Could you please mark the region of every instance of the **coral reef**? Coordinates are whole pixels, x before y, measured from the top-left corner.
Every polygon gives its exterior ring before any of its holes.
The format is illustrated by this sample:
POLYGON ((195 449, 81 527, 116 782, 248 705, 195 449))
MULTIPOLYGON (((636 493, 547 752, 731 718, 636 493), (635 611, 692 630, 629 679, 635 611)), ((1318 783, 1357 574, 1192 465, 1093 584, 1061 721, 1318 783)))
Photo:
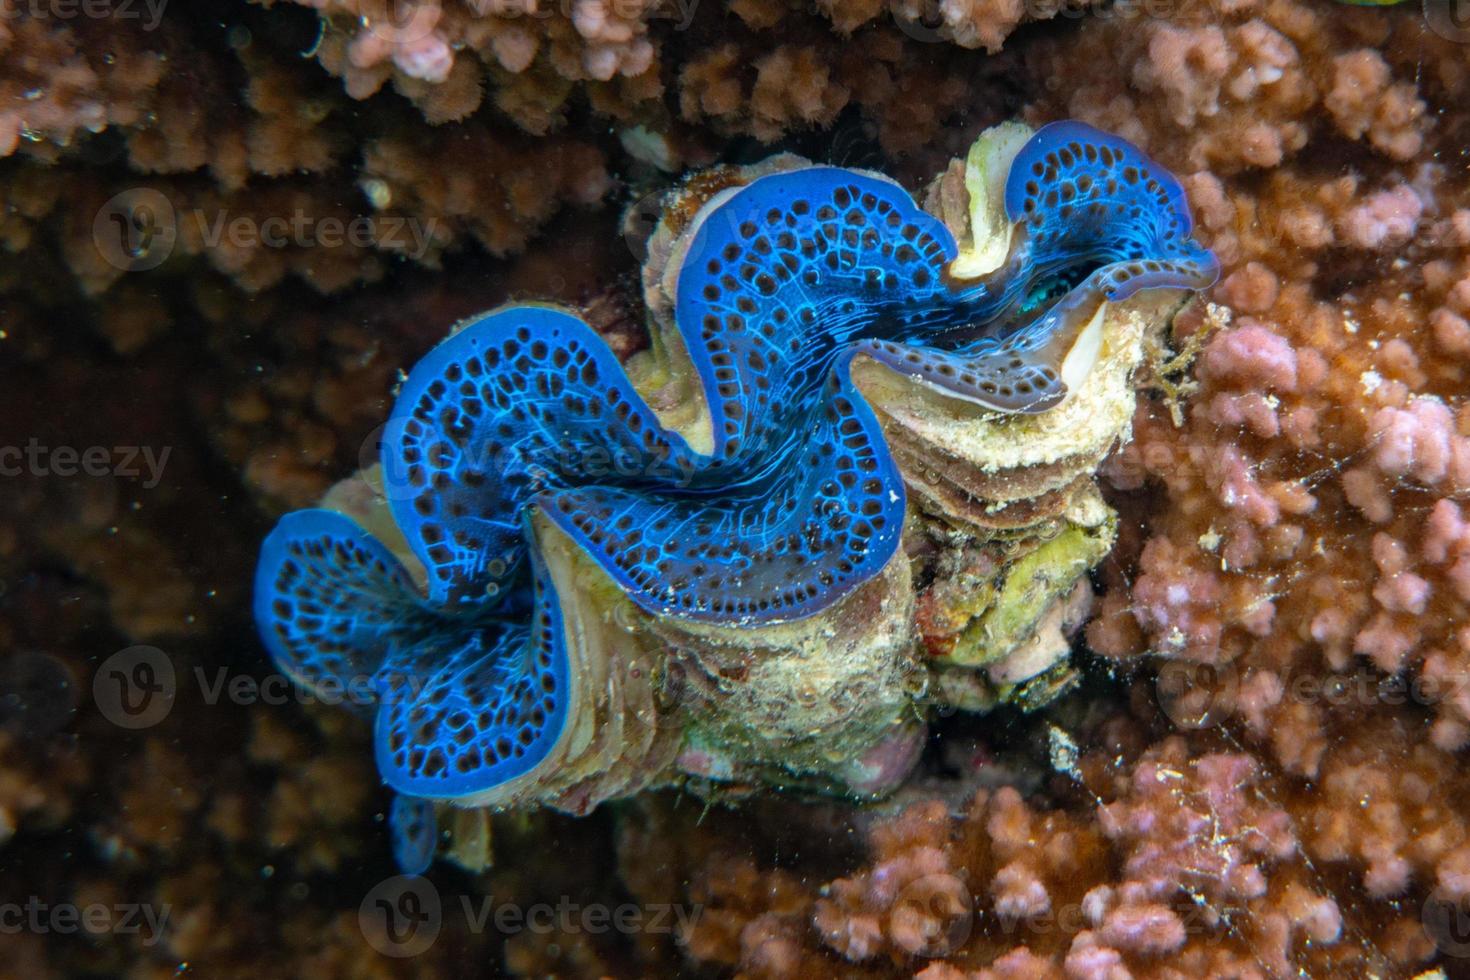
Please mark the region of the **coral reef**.
POLYGON ((681 124, 717 120, 722 131, 748 133, 768 142, 798 126, 829 125, 850 102, 882 115, 893 146, 901 130, 915 135, 938 124, 937 108, 958 103, 965 90, 939 73, 919 72, 917 46, 903 44, 905 37, 942 46, 999 51, 1005 38, 1023 22, 1057 16, 1062 5, 1030 7, 1017 2, 928 2, 924 0, 866 0, 818 3, 814 16, 783 0, 741 0, 729 6, 740 27, 725 23, 712 44, 697 3, 593 0, 550 5, 533 0, 413 0, 401 4, 374 0, 292 0, 321 12, 321 33, 313 53, 353 98, 367 98, 389 82, 434 122, 465 118, 486 98, 527 132, 541 134, 563 123, 575 98, 583 98, 627 127, 678 144, 681 124), (677 68, 678 114, 660 102, 672 83, 660 39, 692 29, 703 49, 677 68), (884 107, 898 91, 925 95, 905 120, 884 107))
MULTIPOLYGON (((1470 209, 1467 39, 1440 3, 1372 7, 1291 0, 1211 0, 1187 4, 737 0, 727 5, 290 2, 193 5, 0 1, 0 411, 0 827, 0 912, 46 915, 7 939, 3 976, 379 976, 451 974, 1017 977, 1457 975, 1470 859, 1464 755, 1470 736, 1466 361, 1470 351, 1470 209), (1025 485, 983 481, 897 406, 880 420, 921 529, 903 540, 931 737, 887 740, 831 769, 843 781, 911 772, 890 802, 865 805, 760 791, 772 769, 729 771, 734 731, 714 725, 670 761, 684 789, 647 792, 584 816, 439 810, 441 861, 417 880, 441 901, 438 935, 407 956, 364 911, 396 880, 386 826, 397 811, 371 763, 372 732, 355 714, 280 686, 248 623, 250 567, 273 519, 321 500, 341 476, 374 463, 399 373, 442 340, 444 326, 503 303, 541 297, 577 310, 636 378, 666 354, 641 321, 660 296, 637 278, 646 234, 616 222, 623 201, 658 201, 675 173, 782 152, 893 174, 981 269, 991 251, 973 234, 966 152, 982 129, 1019 115, 1035 126, 1070 117, 1121 135, 1178 175, 1224 278, 1167 336, 1139 336, 1134 385, 1060 469, 1024 465, 1025 485), (166 717, 135 729, 116 722, 108 697, 152 648, 177 688, 166 717), (642 914, 630 927, 589 929, 570 905, 642 914), (551 909, 546 929, 480 911, 551 909), (1039 498, 1035 514, 959 504, 1039 498), (108 916, 66 931, 60 908, 108 916), (926 475, 904 461, 909 450, 946 462, 926 475), (1117 453, 1103 430, 1134 435, 1117 453)), ((718 704, 721 661, 682 690, 718 704)))
POLYGON ((515 253, 562 204, 596 205, 611 188, 602 153, 589 141, 558 137, 531 140, 503 124, 483 119, 439 128, 424 139, 411 117, 362 123, 345 94, 289 54, 270 22, 236 27, 222 53, 191 46, 186 28, 170 18, 131 26, 142 5, 103 16, 47 16, 45 11, 7 0, 0 37, 8 68, 0 88, 0 157, 19 156, 4 187, 7 250, 23 251, 39 226, 54 225, 68 266, 86 292, 106 295, 127 272, 158 267, 184 276, 204 264, 250 292, 264 291, 291 275, 327 293, 379 280, 394 258, 436 266, 443 254, 475 241, 495 254, 515 253), (101 133, 129 166, 100 180, 81 158, 86 136, 101 133))
MULTIPOLYGON (((1183 425, 1161 403, 1140 407, 1133 444, 1105 467, 1113 486, 1130 491, 1157 481, 1166 497, 1150 514, 1150 533, 1132 557, 1119 556, 1115 584, 1089 634, 1095 648, 1117 658, 1143 653, 1206 665, 1218 672, 1206 691, 1214 717, 1235 716, 1288 770, 1317 776, 1334 715, 1350 715, 1375 699, 1326 693, 1376 673, 1414 687, 1406 699, 1435 709, 1434 742, 1451 751, 1465 744, 1469 706, 1457 681, 1466 661, 1460 498, 1470 487, 1470 447, 1463 416, 1464 361, 1455 350, 1463 304, 1467 188, 1461 176, 1432 166, 1398 167, 1426 135, 1423 94, 1447 97, 1464 85, 1452 51, 1414 20, 1396 20, 1394 37, 1371 16, 1335 29, 1376 39, 1383 50, 1350 49, 1329 59, 1333 70, 1307 87, 1329 110, 1316 129, 1319 140, 1354 138, 1371 150, 1363 170, 1316 181, 1288 170, 1272 172, 1260 186, 1246 191, 1208 173, 1185 180, 1201 209, 1204 237, 1217 248, 1227 271, 1216 296, 1231 307, 1228 325, 1204 341, 1183 425), (1411 34, 1431 60, 1425 94, 1392 77, 1391 62, 1411 34), (1342 73, 1373 70, 1350 85, 1359 102, 1346 126, 1342 73)), ((1305 46, 1312 13, 1275 6, 1233 35, 1268 28, 1305 46)), ((1222 104, 1209 125, 1225 129, 1262 114, 1257 98, 1222 104)), ((1292 49, 1305 86, 1312 76, 1309 50, 1292 49)), ((1221 165, 1201 141, 1183 155, 1221 165)), ((1293 152, 1304 153, 1312 130, 1303 127, 1293 152)), ((1455 140, 1451 122, 1435 138, 1455 140)))
MULTIPOLYGON (((1330 802, 1274 799, 1268 774, 1251 755, 1173 736, 1139 751, 1143 730, 1116 716, 1093 732, 1103 745, 1074 762, 1067 793, 1093 801, 1087 806, 1036 806, 1011 787, 980 790, 953 809, 940 800, 917 802, 872 824, 866 835, 867 863, 848 876, 828 880, 818 869, 763 869, 729 853, 718 834, 693 834, 694 849, 672 857, 666 875, 695 867, 686 895, 706 908, 684 941, 691 956, 754 976, 776 977, 859 970, 880 975, 906 967, 924 978, 1331 975, 1347 971, 1405 975, 1432 950, 1413 912, 1370 924, 1359 905, 1342 900, 1336 881, 1323 872, 1338 835, 1303 834, 1330 802)), ((1402 731, 1376 729, 1381 763, 1413 752, 1402 731)), ((629 866, 626 875, 635 888, 656 895, 659 881, 629 866)), ((626 848, 623 860, 637 863, 637 849, 626 848)))

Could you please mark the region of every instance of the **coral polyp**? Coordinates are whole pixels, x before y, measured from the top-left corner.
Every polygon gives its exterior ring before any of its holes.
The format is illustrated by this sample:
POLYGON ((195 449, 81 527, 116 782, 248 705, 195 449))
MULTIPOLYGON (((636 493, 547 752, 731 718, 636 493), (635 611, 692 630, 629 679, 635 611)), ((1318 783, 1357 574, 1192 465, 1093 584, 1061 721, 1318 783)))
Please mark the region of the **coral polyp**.
MULTIPOLYGON (((1077 123, 1055 123, 1022 140, 1010 129, 989 137, 969 187, 972 246, 965 254, 946 221, 922 211, 903 187, 879 175, 778 159, 758 174, 724 170, 699 194, 675 195, 649 262, 656 360, 625 367, 590 326, 569 312, 535 304, 504 307, 464 324, 409 372, 386 430, 376 483, 393 530, 381 541, 345 514, 323 508, 288 514, 263 545, 255 610, 265 643, 281 667, 306 685, 375 679, 377 763, 385 781, 403 795, 476 807, 542 803, 577 812, 682 771, 720 780, 771 767, 867 794, 901 780, 919 739, 914 708, 930 677, 913 641, 914 589, 903 544, 918 518, 905 483, 920 485, 921 510, 971 531, 1009 536, 1003 563, 1048 584, 1021 596, 1018 581, 1001 589, 1007 652, 1052 617, 1111 538, 1067 529, 1104 527, 1100 501, 1087 517, 1090 470, 1126 429, 1127 411, 1095 432, 1066 413, 1097 416, 1101 402, 1078 405, 1085 391, 1124 392, 1144 331, 1163 322, 1180 297, 1214 281, 1214 258, 1193 240, 1180 185, 1126 142, 1077 123), (1036 566, 1061 553, 1065 575, 1036 566), (1059 413, 1072 437, 1045 420, 1059 413)), ((1037 672, 992 672, 1003 687, 1037 672)), ((969 644, 958 664, 991 663, 969 644)), ((423 837, 423 807, 402 821, 423 837)))

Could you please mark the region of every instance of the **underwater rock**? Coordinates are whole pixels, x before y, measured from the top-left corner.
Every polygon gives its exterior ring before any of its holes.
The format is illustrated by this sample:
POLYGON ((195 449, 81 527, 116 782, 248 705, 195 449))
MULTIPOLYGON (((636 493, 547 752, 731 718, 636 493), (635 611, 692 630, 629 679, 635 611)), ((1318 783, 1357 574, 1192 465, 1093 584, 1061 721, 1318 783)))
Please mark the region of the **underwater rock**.
MULTIPOLYGON (((1127 143, 1077 123, 1055 123, 1034 134, 1011 125, 986 134, 940 200, 969 207, 936 220, 889 178, 779 157, 752 168, 721 168, 696 176, 668 197, 643 273, 653 343, 625 367, 583 320, 549 306, 514 305, 468 321, 409 372, 383 436, 382 466, 313 509, 287 515, 262 547, 255 608, 264 641, 283 670, 306 686, 373 679, 378 769, 399 794, 469 807, 548 805, 574 814, 684 773, 736 789, 771 783, 870 796, 892 790, 918 755, 931 668, 916 642, 918 622, 937 671, 982 668, 994 698, 1040 704, 1066 686, 1066 635, 1086 614, 1085 573, 1112 545, 1112 516, 1090 483, 1093 468, 1127 434, 1146 337, 1156 336, 1185 297, 1214 281, 1215 259, 1194 242, 1180 186, 1127 143), (947 554, 983 554, 990 580, 971 590, 945 586, 947 554), (916 575, 929 580, 916 621, 916 575)), ((428 808, 405 804, 394 821, 407 867, 422 864, 428 808)))

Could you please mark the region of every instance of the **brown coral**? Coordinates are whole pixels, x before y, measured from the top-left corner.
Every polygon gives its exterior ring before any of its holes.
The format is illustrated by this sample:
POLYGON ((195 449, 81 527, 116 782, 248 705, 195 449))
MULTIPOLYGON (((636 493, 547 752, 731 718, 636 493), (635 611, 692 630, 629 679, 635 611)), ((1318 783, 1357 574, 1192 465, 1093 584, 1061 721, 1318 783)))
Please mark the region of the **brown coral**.
MULTIPOLYGON (((1267 772, 1249 756, 1172 738, 1123 763, 1105 750, 1081 759, 1075 772, 1096 801, 1088 806, 1040 807, 1026 803, 1015 789, 981 790, 957 816, 938 800, 916 803, 867 831, 868 865, 837 880, 760 868, 710 852, 680 856, 703 863, 688 894, 711 903, 691 936, 688 953, 699 960, 734 965, 751 976, 782 977, 817 971, 918 969, 924 978, 1078 977, 1243 975, 1256 977, 1409 967, 1430 949, 1411 914, 1366 932, 1355 908, 1332 898, 1316 862, 1352 860, 1409 843, 1381 832, 1348 857, 1351 818, 1339 802, 1273 801, 1267 772), (1329 856, 1322 834, 1300 834, 1328 812, 1344 812, 1337 854, 1329 856), (794 920, 809 914, 813 931, 804 934, 794 920)), ((1116 719, 1097 732, 1128 757, 1131 738, 1116 719)))
POLYGON ((735 0, 728 9, 586 2, 564 10, 511 4, 334 2, 262 5, 207 31, 173 4, 153 31, 120 16, 45 16, 39 5, 0 0, 0 411, 20 444, 174 447, 163 481, 6 477, 0 499, 0 646, 8 684, 26 663, 73 678, 74 711, 0 704, 0 831, 8 886, 53 902, 169 905, 172 922, 158 946, 123 933, 9 936, 7 970, 18 975, 173 975, 182 961, 209 975, 387 975, 494 968, 531 974, 658 975, 695 963, 754 976, 905 975, 972 977, 1404 975, 1461 948, 1436 916, 1470 894, 1463 749, 1470 737, 1470 504, 1466 500, 1470 323, 1470 186, 1457 162, 1470 129, 1465 53, 1409 4, 1383 11, 1291 0, 1220 0, 1159 15, 1125 3, 1012 33, 1050 6, 994 2, 735 0), (497 866, 475 881, 433 872, 445 899, 640 901, 704 907, 681 934, 477 933, 455 918, 421 958, 393 962, 366 945, 357 904, 390 871, 363 728, 340 712, 204 703, 191 691, 158 728, 129 734, 102 718, 89 693, 100 660, 139 639, 164 646, 184 678, 262 669, 247 624, 249 566, 268 512, 308 503, 364 456, 399 366, 433 343, 441 325, 515 295, 595 302, 623 352, 644 342, 615 283, 634 266, 607 214, 557 222, 558 207, 614 197, 618 181, 708 158, 735 136, 771 140, 837 126, 836 162, 875 138, 900 176, 926 176, 1023 103, 1036 121, 1077 115, 1137 141, 1183 177, 1200 227, 1226 268, 1211 315, 1184 320, 1176 341, 1200 347, 1192 376, 1174 366, 1134 420, 1135 443, 1106 466, 1112 502, 1124 515, 1088 640, 1106 666, 1048 714, 967 733, 951 718, 897 815, 754 800, 738 811, 661 797, 578 822, 496 818, 497 866), (142 187, 160 191, 185 215, 394 219, 434 226, 421 252, 381 234, 358 246, 274 250, 186 232, 159 269, 127 272, 100 255, 93 222, 109 197, 142 187), (1012 753, 1050 723, 1070 731, 1087 752, 1012 753), (530 248, 515 266, 490 260, 530 248))

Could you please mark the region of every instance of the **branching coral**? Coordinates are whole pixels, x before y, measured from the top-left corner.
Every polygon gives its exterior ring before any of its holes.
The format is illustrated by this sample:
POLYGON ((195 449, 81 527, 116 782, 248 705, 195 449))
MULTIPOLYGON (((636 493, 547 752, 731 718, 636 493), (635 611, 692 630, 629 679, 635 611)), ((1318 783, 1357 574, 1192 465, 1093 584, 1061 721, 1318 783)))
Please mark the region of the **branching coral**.
POLYGON ((23 147, 29 152, 52 158, 62 149, 110 126, 132 126, 144 123, 155 90, 167 72, 166 59, 156 47, 142 42, 136 32, 108 38, 106 26, 92 17, 68 21, 31 17, 20 0, 5 0, 0 7, 0 54, 5 60, 5 70, 0 79, 0 157, 9 156, 23 147))
MULTIPOLYGON (((550 249, 530 241, 563 205, 604 201, 649 172, 707 164, 739 138, 803 137, 802 152, 899 174, 911 187, 1024 103, 1033 123, 1074 115, 1123 134, 1178 171, 1225 276, 1205 308, 1179 318, 1170 352, 1144 336, 1159 398, 1117 418, 1056 470, 1023 460, 1024 482, 983 478, 895 408, 881 422, 893 455, 944 463, 907 476, 919 526, 904 539, 929 698, 950 706, 1033 705, 1084 679, 1039 722, 1008 715, 972 745, 947 727, 929 756, 901 737, 823 766, 852 785, 885 785, 913 765, 912 807, 894 821, 821 803, 769 811, 765 793, 733 812, 653 796, 570 825, 496 817, 496 869, 467 887, 525 900, 540 888, 622 902, 604 855, 617 822, 623 884, 640 900, 704 907, 680 935, 470 934, 456 925, 407 972, 498 962, 509 972, 638 975, 672 972, 684 959, 752 975, 1143 976, 1407 975, 1458 941, 1434 916, 1455 913, 1470 879, 1462 761, 1470 726, 1466 367, 1470 349, 1470 189, 1457 165, 1470 130, 1465 49, 1413 3, 1385 11, 1284 0, 1232 0, 1161 11, 1123 2, 1012 33, 1051 4, 736 0, 728 8, 584 4, 561 8, 325 2, 252 6, 220 26, 172 4, 159 24, 0 5, 0 317, 5 418, 49 444, 172 446, 165 478, 145 494, 135 479, 6 478, 0 551, 6 684, 28 663, 73 677, 76 708, 35 729, 43 700, 0 702, 0 825, 8 884, 57 901, 169 905, 172 925, 152 948, 127 935, 19 936, 9 968, 24 975, 173 972, 178 962, 216 974, 396 972, 363 942, 358 879, 389 873, 365 731, 344 712, 205 706, 185 695, 160 729, 120 735, 86 697, 101 642, 165 644, 178 665, 253 665, 238 611, 263 515, 318 500, 334 478, 372 460, 397 369, 433 346, 443 325, 512 298, 553 297, 577 307, 635 375, 651 363, 626 254, 608 216, 556 225, 550 249), (94 221, 115 193, 156 190, 182 215, 168 260, 150 273, 101 253, 94 221), (298 216, 316 225, 371 217, 380 233, 359 244, 267 246, 204 234, 223 215, 256 226, 298 216), (1072 729, 1084 752, 1018 766, 987 741, 1124 705, 1133 720, 1072 729), (1086 643, 1106 660, 1054 672, 1088 607, 1086 568, 1116 540, 1086 643), (1104 465, 1106 504, 1064 474, 1089 472, 1127 430, 1138 439, 1104 465), (1036 554, 1073 570, 1033 588, 1036 554), (423 231, 422 246, 380 232, 399 220, 423 231), (995 506, 1045 489, 1034 512, 995 506), (987 658, 1019 635, 1026 655, 987 658), (36 605, 61 614, 16 627, 36 605), (1211 731, 1160 741, 1170 725, 1211 731), (830 148, 803 134, 838 126, 830 148), (518 266, 491 260, 532 245, 518 266), (70 861, 46 860, 63 837, 70 861)), ((774 772, 740 765, 749 732, 710 724, 668 764, 697 789, 726 801, 774 772)), ((676 659, 678 697, 706 712, 770 659, 730 649, 676 659)), ((965 172, 959 166, 924 201, 967 248, 965 172)), ((798 685, 782 718, 812 710, 798 685)), ((687 386, 653 407, 689 407, 687 386)))
POLYGON ((429 265, 475 241, 496 255, 521 251, 532 233, 565 203, 598 204, 610 188, 602 153, 587 141, 553 137, 535 142, 483 120, 436 130, 431 140, 420 140, 414 115, 360 125, 350 117, 350 101, 332 82, 267 41, 253 42, 247 30, 221 55, 190 46, 185 29, 167 18, 143 31, 129 31, 128 10, 71 18, 7 7, 0 26, 0 51, 13 46, 0 87, 0 155, 60 164, 45 172, 17 160, 6 161, 6 247, 14 252, 36 243, 36 228, 48 226, 85 291, 103 295, 128 274, 166 264, 164 272, 189 270, 194 255, 249 292, 266 292, 292 274, 326 293, 381 279, 392 257, 429 265), (98 132, 128 166, 100 180, 75 161, 98 132))
MULTIPOLYGON (((1131 588, 1107 596, 1090 636, 1097 648, 1117 657, 1143 651, 1212 664, 1224 671, 1208 689, 1214 719, 1236 712, 1291 770, 1314 774, 1326 746, 1329 718, 1365 710, 1376 698, 1325 696, 1366 662, 1388 676, 1405 672, 1415 700, 1436 707, 1435 742, 1449 749, 1465 743, 1469 706, 1458 682, 1467 653, 1459 499, 1470 487, 1470 445, 1463 416, 1464 360, 1457 352, 1463 308, 1466 185, 1458 175, 1432 167, 1402 172, 1390 163, 1411 150, 1385 114, 1357 112, 1359 123, 1343 129, 1347 103, 1326 95, 1332 129, 1302 128, 1301 139, 1367 139, 1372 179, 1357 173, 1318 179, 1283 168, 1252 190, 1206 173, 1186 181, 1228 272, 1215 295, 1237 312, 1205 343, 1186 425, 1177 429, 1161 404, 1140 409, 1136 442, 1108 466, 1114 486, 1130 491, 1155 480, 1166 488, 1168 505, 1151 517, 1152 535, 1142 546, 1131 588)), ((1446 72, 1417 92, 1386 61, 1414 36, 1437 54, 1441 43, 1411 20, 1400 19, 1385 51, 1332 56, 1334 73, 1371 64, 1374 86, 1352 88, 1366 99, 1380 89, 1394 105, 1445 95, 1444 84, 1464 84, 1446 72)), ((1210 126, 1229 127, 1259 116, 1244 103, 1223 105, 1210 126)), ((1278 3, 1258 12, 1282 30, 1311 15, 1278 3)), ((1363 36, 1388 22, 1353 18, 1337 30, 1363 36)), ((1301 47, 1298 60, 1311 75, 1310 47, 1301 47)), ((1188 152, 1208 160, 1204 142, 1188 152)))
POLYGON ((487 93, 497 107, 530 132, 543 133, 563 120, 579 91, 599 110, 621 119, 649 123, 670 136, 669 119, 658 101, 677 65, 681 117, 689 122, 716 117, 724 128, 771 141, 795 126, 830 124, 843 107, 854 102, 882 116, 893 138, 898 129, 934 131, 942 107, 958 107, 965 85, 941 71, 923 71, 922 44, 999 51, 1005 38, 1024 21, 1056 16, 1062 6, 1029 8, 1015 1, 823 0, 818 18, 786 0, 739 0, 730 9, 746 30, 711 29, 714 15, 695 2, 583 0, 557 5, 528 0, 413 0, 404 4, 374 0, 294 0, 320 12, 323 29, 314 54, 354 98, 367 98, 391 79, 394 88, 417 103, 431 122, 465 118, 477 108, 487 93), (688 30, 704 49, 682 64, 668 49, 688 30), (910 116, 884 105, 899 91, 925 94, 907 105, 910 116), (753 63, 753 77, 742 68, 753 63))
POLYGON ((1291 159, 1319 132, 1362 143, 1391 160, 1406 161, 1418 154, 1429 126, 1425 103, 1412 77, 1395 71, 1377 47, 1389 40, 1391 22, 1399 33, 1417 30, 1405 16, 1391 21, 1381 14, 1274 0, 1212 1, 1184 7, 1176 17, 1153 17, 1138 7, 1098 25, 1074 45, 1048 41, 1038 69, 1068 83, 1054 85, 1058 110, 1110 127, 1135 140, 1156 136, 1163 160, 1185 171, 1205 169, 1223 175, 1247 168, 1270 168, 1291 159), (1084 78, 1074 74, 1077 65, 1088 66, 1084 78))
MULTIPOLYGON (((1073 807, 1049 809, 1027 804, 1013 788, 980 791, 955 815, 940 801, 916 803, 869 829, 869 865, 836 881, 732 864, 717 851, 703 858, 691 895, 706 874, 721 882, 717 892, 702 892, 713 914, 695 924, 687 949, 697 959, 736 965, 752 976, 783 977, 811 971, 908 966, 924 978, 1084 977, 1213 975, 1274 976, 1412 963, 1425 955, 1424 944, 1397 944, 1393 928, 1382 933, 1382 946, 1352 932, 1362 926, 1325 889, 1289 809, 1271 798, 1268 775, 1247 754, 1205 750, 1171 738, 1125 762, 1089 754, 1074 771, 1093 795, 1092 816, 1073 807), (808 915, 814 931, 804 934, 794 920, 808 915)), ((1123 734, 1127 726, 1101 729, 1105 739, 1123 734)))

